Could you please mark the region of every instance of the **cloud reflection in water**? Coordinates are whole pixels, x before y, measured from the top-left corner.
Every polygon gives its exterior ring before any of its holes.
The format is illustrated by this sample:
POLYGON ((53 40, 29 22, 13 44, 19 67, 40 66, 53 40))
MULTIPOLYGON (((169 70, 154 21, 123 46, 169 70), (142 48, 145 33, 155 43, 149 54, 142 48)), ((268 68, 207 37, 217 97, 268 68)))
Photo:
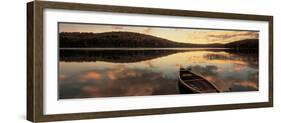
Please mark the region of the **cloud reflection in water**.
MULTIPOLYGON (((83 98, 104 97, 137 96, 158 95, 179 94, 177 74, 180 66, 191 67, 194 72, 202 76, 217 86, 223 92, 258 91, 258 58, 256 53, 241 53, 221 51, 203 51, 174 52, 174 54, 164 55, 160 57, 148 60, 128 63, 118 63, 102 61, 77 62, 60 62, 59 99, 83 98)), ((151 54, 149 56, 151 59, 151 54)))

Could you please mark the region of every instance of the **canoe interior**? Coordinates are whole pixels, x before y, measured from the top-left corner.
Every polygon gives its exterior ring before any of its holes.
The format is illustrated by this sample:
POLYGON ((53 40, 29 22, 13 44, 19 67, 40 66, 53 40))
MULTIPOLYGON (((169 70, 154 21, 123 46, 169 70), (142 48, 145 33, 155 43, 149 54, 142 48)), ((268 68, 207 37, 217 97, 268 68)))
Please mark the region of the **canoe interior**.
POLYGON ((181 70, 180 72, 179 79, 181 79, 182 83, 186 83, 182 85, 188 86, 185 88, 189 89, 187 88, 195 90, 200 93, 204 93, 219 92, 217 88, 207 80, 202 77, 197 75, 193 73, 188 70, 181 70))

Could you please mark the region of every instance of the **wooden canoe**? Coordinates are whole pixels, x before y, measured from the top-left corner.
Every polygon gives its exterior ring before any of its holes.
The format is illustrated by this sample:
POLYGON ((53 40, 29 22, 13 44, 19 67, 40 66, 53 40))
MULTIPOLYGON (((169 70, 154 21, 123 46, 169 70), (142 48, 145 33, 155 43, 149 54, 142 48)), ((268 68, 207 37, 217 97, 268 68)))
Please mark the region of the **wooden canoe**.
POLYGON ((218 88, 210 82, 202 77, 194 73, 189 70, 181 68, 178 75, 179 84, 179 88, 181 93, 216 93, 220 92, 218 88))

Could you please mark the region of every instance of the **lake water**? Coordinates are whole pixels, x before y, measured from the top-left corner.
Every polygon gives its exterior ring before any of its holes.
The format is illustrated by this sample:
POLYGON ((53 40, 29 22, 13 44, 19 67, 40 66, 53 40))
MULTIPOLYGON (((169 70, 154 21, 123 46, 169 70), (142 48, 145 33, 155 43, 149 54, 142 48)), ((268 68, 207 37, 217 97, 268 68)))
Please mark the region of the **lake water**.
POLYGON ((135 50, 131 49, 124 50, 112 49, 60 49, 59 74, 59 98, 62 99, 85 98, 108 97, 133 96, 161 95, 180 94, 177 75, 180 67, 190 67, 192 71, 208 80, 216 86, 220 91, 225 92, 258 91, 258 52, 249 50, 247 51, 235 51, 228 49, 180 49, 175 48, 171 49, 139 49, 135 50))

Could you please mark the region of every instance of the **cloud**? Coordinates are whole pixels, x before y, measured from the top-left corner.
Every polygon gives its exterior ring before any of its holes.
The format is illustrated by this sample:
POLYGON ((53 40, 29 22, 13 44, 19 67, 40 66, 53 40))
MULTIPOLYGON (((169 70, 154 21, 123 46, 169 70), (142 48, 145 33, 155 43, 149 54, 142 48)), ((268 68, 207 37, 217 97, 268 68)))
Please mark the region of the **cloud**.
POLYGON ((257 83, 250 81, 243 81, 239 83, 235 83, 234 85, 240 86, 253 88, 258 89, 258 87, 257 83))
POLYGON ((115 72, 109 71, 107 73, 107 77, 111 80, 116 80, 117 78, 114 73, 115 72))
POLYGON ((228 92, 250 91, 254 91, 258 90, 258 74, 254 71, 249 71, 246 64, 242 65, 237 65, 239 66, 234 65, 232 68, 226 69, 225 68, 213 65, 208 65, 204 66, 198 65, 190 66, 193 72, 199 75, 200 75, 209 81, 217 86, 221 91, 228 92), (236 67, 240 67, 238 68, 236 70, 236 67))
POLYGON ((131 96, 137 96, 158 95, 177 94, 177 83, 173 79, 165 78, 160 71, 160 73, 144 69, 136 69, 126 68, 120 72, 119 67, 112 69, 107 69, 91 71, 85 73, 74 75, 78 77, 73 77, 72 82, 65 83, 60 85, 60 99, 81 98, 106 97, 110 97, 131 96), (81 77, 83 78, 81 83, 81 77), (101 76, 101 74, 104 75, 106 76, 101 76))
POLYGON ((258 32, 241 32, 243 33, 239 32, 232 32, 234 33, 229 33, 219 34, 221 33, 215 34, 211 34, 207 35, 207 37, 213 39, 213 41, 216 40, 224 40, 233 38, 237 37, 241 37, 241 36, 245 37, 254 38, 258 38, 258 32))
POLYGON ((235 41, 237 41, 245 39, 257 39, 258 37, 259 32, 251 31, 239 31, 221 30, 192 30, 194 31, 186 32, 184 40, 188 41, 188 42, 204 44, 213 43, 229 43, 235 41))
POLYGON ((205 66, 196 65, 194 66, 190 66, 192 70, 193 71, 200 74, 205 76, 208 75, 216 76, 217 75, 217 71, 218 67, 213 65, 209 65, 205 66))
POLYGON ((90 71, 90 72, 83 73, 83 74, 79 76, 79 80, 82 82, 84 82, 90 80, 100 80, 101 78, 101 74, 98 73, 94 71, 90 71))
POLYGON ((67 76, 63 74, 60 74, 59 77, 60 82, 61 81, 65 81, 67 78, 67 76))

